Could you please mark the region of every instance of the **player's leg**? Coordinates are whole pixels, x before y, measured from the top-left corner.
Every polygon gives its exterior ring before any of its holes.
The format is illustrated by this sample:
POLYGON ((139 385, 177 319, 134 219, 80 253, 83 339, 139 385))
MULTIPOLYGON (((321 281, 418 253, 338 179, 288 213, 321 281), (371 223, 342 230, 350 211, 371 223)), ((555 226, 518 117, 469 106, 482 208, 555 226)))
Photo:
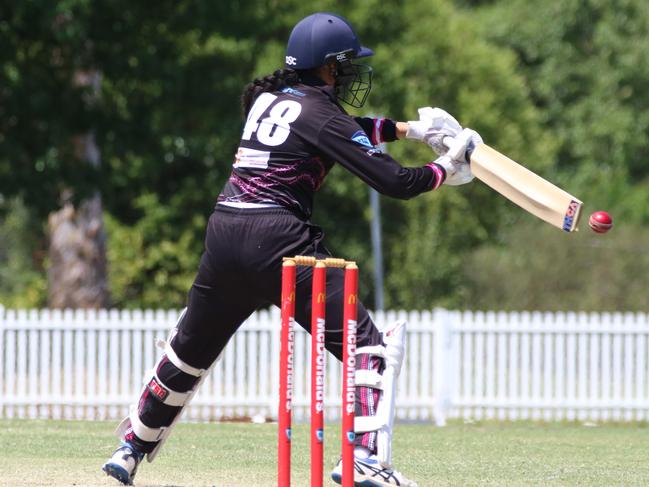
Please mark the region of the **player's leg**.
MULTIPOLYGON (((389 327, 381 333, 374 324, 363 304, 359 302, 357 319, 356 382, 356 416, 355 429, 357 433, 355 453, 355 481, 361 486, 395 486, 416 487, 415 483, 406 478, 392 467, 391 447, 394 418, 396 383, 403 359, 405 323, 398 323, 389 327)), ((327 268, 325 339, 327 349, 340 360, 342 355, 343 333, 344 269, 327 268)), ((298 270, 296 290, 296 321, 310 331, 312 286, 312 268, 301 266, 298 270)), ((341 482, 342 467, 340 462, 331 474, 335 482, 341 482)))
POLYGON ((365 481, 363 485, 416 487, 416 483, 406 478, 392 467, 392 441, 397 381, 405 353, 405 322, 395 322, 382 330, 382 345, 373 345, 357 346, 356 394, 357 400, 355 427, 358 438, 355 454, 356 476, 365 481))
POLYGON ((220 272, 216 277, 206 252, 202 257, 198 275, 189 293, 187 309, 181 316, 169 339, 164 345, 164 353, 152 370, 145 378, 144 387, 138 403, 132 407, 129 415, 120 425, 117 432, 123 444, 103 467, 105 472, 126 484, 132 483, 139 464, 145 455, 152 461, 179 418, 183 409, 189 402, 225 346, 240 325, 257 307, 257 301, 247 292, 248 286, 241 275, 220 272))

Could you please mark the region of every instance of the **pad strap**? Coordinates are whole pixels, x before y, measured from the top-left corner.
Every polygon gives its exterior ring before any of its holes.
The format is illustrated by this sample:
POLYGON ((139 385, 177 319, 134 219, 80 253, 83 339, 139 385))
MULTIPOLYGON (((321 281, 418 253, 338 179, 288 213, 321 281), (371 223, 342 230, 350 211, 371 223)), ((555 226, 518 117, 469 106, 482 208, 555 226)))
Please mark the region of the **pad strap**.
POLYGON ((377 415, 373 416, 355 416, 354 429, 356 433, 362 433, 378 431, 385 427, 387 423, 386 419, 377 415))
POLYGON ((360 369, 355 371, 355 386, 363 386, 370 387, 376 389, 382 389, 382 375, 374 370, 370 370, 360 369))
POLYGON ((356 354, 357 356, 361 354, 366 354, 383 358, 385 358, 385 347, 381 345, 375 345, 371 346, 366 346, 360 347, 356 349, 356 354))
POLYGON ((169 342, 160 339, 156 341, 156 346, 164 351, 170 361, 179 369, 183 372, 196 377, 200 377, 206 373, 206 369, 201 369, 190 366, 179 358, 176 353, 171 346, 169 342))
POLYGON ((131 406, 129 418, 134 433, 141 439, 148 442, 155 442, 163 438, 165 431, 168 427, 153 428, 149 427, 142 422, 139 417, 138 411, 136 406, 131 406))

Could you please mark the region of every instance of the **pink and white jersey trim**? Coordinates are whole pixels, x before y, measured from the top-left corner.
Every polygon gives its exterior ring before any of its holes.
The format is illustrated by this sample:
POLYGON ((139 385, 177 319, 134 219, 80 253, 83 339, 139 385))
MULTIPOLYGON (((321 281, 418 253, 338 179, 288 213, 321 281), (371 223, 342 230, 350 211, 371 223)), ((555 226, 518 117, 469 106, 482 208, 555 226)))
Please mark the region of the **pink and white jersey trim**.
POLYGON ((434 190, 438 189, 444 181, 446 176, 442 168, 436 163, 433 162, 425 166, 428 167, 432 170, 435 176, 432 188, 430 189, 434 190))
POLYGON ((371 143, 375 146, 384 142, 382 131, 385 118, 380 118, 378 119, 373 119, 374 127, 372 132, 371 143))

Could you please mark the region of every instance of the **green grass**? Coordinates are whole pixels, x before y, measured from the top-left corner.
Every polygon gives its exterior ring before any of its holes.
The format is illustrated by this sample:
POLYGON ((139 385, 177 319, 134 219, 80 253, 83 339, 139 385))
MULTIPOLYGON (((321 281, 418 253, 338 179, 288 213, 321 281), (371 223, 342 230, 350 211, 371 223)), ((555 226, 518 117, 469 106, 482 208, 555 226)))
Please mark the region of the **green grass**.
MULTIPOLYGON (((649 428, 635 424, 587 426, 562 423, 537 424, 528 422, 464 424, 458 421, 443 428, 426 425, 397 425, 394 445, 395 466, 424 486, 649 486, 649 428)), ((206 486, 251 487, 276 485, 276 426, 235 423, 220 424, 180 424, 154 463, 142 465, 136 479, 138 486, 206 486)), ((0 425, 0 486, 117 486, 117 482, 104 476, 99 469, 117 443, 112 434, 114 422, 1 420, 0 425)), ((295 430, 293 444, 293 486, 308 486, 308 425, 299 425, 295 430)), ((338 458, 338 425, 329 425, 326 431, 325 464, 328 472, 338 458)), ((335 485, 327 478, 325 485, 335 485)))

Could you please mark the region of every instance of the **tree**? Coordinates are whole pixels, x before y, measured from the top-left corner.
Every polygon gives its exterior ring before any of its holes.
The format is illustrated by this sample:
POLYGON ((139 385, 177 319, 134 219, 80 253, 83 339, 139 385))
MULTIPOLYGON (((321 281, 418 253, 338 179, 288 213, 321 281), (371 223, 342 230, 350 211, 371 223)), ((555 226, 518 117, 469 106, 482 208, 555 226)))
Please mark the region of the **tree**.
MULTIPOLYGON (((37 229, 60 204, 64 190, 77 210, 99 190, 107 222, 110 285, 115 306, 182 306, 199 259, 205 223, 230 168, 242 124, 238 98, 244 84, 281 66, 287 34, 298 19, 316 10, 341 12, 355 24, 364 43, 375 48, 375 78, 369 106, 362 111, 407 120, 416 117, 416 107, 441 106, 481 133, 486 142, 599 207, 612 210, 616 220, 640 223, 648 221, 649 185, 644 161, 647 150, 647 53, 642 44, 648 18, 644 1, 625 0, 614 6, 602 0, 554 0, 544 3, 456 0, 414 0, 389 10, 378 0, 350 3, 332 0, 271 2, 253 0, 245 2, 161 1, 154 8, 123 0, 68 0, 57 2, 15 2, 0 9, 0 73, 0 193, 7 201, 20 196, 37 229), (94 167, 78 154, 75 137, 93 134, 103 163, 94 167), (97 102, 87 103, 93 89, 73 83, 75 73, 94 71, 102 76, 97 102)), ((388 307, 462 306, 476 284, 464 274, 467 262, 482 263, 481 252, 508 252, 515 239, 511 227, 535 220, 477 182, 461 188, 447 187, 407 202, 382 199, 388 307)), ((371 273, 367 187, 343 169, 334 168, 316 199, 314 221, 327 229, 328 246, 335 254, 358 260, 366 284, 371 273)), ((421 165, 435 157, 425 145, 402 141, 388 147, 391 154, 406 165, 421 165)), ((363 299, 370 303, 371 284, 362 288, 363 299)), ((36 269, 47 260, 36 251, 36 269)), ((44 236, 30 248, 43 249, 44 236)))
MULTIPOLYGON (((52 237, 52 243, 78 241, 78 251, 66 253, 67 244, 58 251, 53 250, 52 266, 64 271, 75 266, 56 266, 60 255, 84 255, 89 247, 80 237, 97 236, 101 254, 101 231, 95 214, 89 229, 79 229, 68 217, 101 210, 96 191, 100 190, 108 210, 119 220, 130 225, 144 216, 132 202, 145 193, 157 194, 159 200, 174 206, 174 220, 166 222, 167 234, 152 235, 145 252, 166 239, 175 240, 174 227, 182 234, 189 214, 206 213, 227 172, 227 162, 234 151, 240 116, 235 98, 252 68, 253 42, 245 36, 255 32, 255 24, 245 23, 257 15, 253 7, 245 21, 237 16, 241 10, 231 3, 183 2, 161 2, 153 10, 124 2, 92 2, 85 0, 73 0, 56 3, 19 3, 5 7, 0 24, 2 62, 0 97, 1 120, 0 155, 0 193, 6 197, 18 194, 40 219, 59 206, 60 195, 67 194, 65 209, 50 219, 59 228, 72 230, 70 237, 52 237), (100 96, 90 84, 74 83, 80 74, 94 72, 102 74, 100 96), (101 151, 104 164, 87 164, 89 155, 101 151), (97 140, 97 145, 90 151, 87 142, 97 140)), ((94 259, 95 270, 101 274, 102 258, 94 259)), ((65 291, 67 287, 52 284, 53 291, 65 291)), ((197 232, 197 241, 196 261, 200 250, 200 237, 197 232)), ((52 276, 63 275, 53 268, 52 276)), ((191 273, 193 265, 183 270, 191 273)))
MULTIPOLYGON (((445 108, 459 119, 461 124, 477 129, 487 142, 513 157, 529 160, 532 168, 549 170, 554 162, 552 141, 540 131, 540 115, 531 103, 523 80, 516 73, 512 52, 485 42, 471 22, 471 17, 455 10, 449 2, 421 1, 408 3, 396 12, 391 10, 383 25, 390 25, 387 35, 377 27, 375 33, 376 58, 373 62, 377 72, 371 102, 375 112, 406 120, 415 118, 417 107, 429 105, 445 108)), ((388 307, 425 308, 437 305, 460 306, 462 257, 482 242, 494 236, 511 213, 501 197, 477 182, 469 186, 458 188, 447 187, 407 202, 383 201, 386 218, 391 221, 386 230, 387 294, 388 307)), ((400 161, 414 165, 429 161, 436 156, 422 144, 402 142, 389 147, 390 152, 400 161)), ((380 9, 368 1, 365 25, 378 25, 369 21, 370 15, 380 9)))
POLYGON ((583 199, 611 205, 620 217, 638 222, 648 222, 649 214, 646 204, 638 207, 636 198, 631 198, 632 204, 628 204, 624 195, 633 192, 633 185, 648 185, 649 171, 646 161, 649 154, 649 55, 645 38, 649 25, 649 4, 642 0, 626 0, 615 2, 600 0, 553 0, 537 4, 517 0, 497 3, 481 11, 483 33, 499 44, 514 50, 536 106, 542 110, 544 125, 558 143, 558 165, 563 177, 583 199))
MULTIPOLYGON (((11 28, 2 23, 0 34, 7 40, 0 101, 6 102, 6 120, 13 120, 0 151, 1 194, 23 194, 25 203, 43 217, 58 206, 62 190, 71 190, 76 205, 99 189, 109 218, 109 234, 125 239, 108 244, 115 305, 181 305, 199 257, 204 223, 218 192, 227 176, 241 126, 241 115, 236 100, 245 82, 281 66, 285 42, 295 21, 314 10, 338 11, 352 20, 365 43, 377 48, 372 62, 377 74, 369 111, 403 119, 415 116, 418 105, 441 105, 511 153, 538 154, 544 138, 536 132, 536 115, 527 102, 525 90, 514 73, 510 55, 485 44, 450 3, 419 0, 388 12, 375 0, 351 6, 336 1, 271 3, 258 1, 240 3, 188 1, 158 3, 154 9, 123 1, 70 0, 52 4, 16 4, 7 12, 11 28), (94 132, 103 160, 98 169, 74 157, 73 135, 94 132), (89 89, 71 84, 75 72, 95 69, 103 75, 98 103, 85 104, 89 89), (11 168, 19 160, 20 171, 11 168)), ((479 188, 447 190, 406 203, 384 200, 386 227, 386 261, 394 276, 387 289, 393 305, 424 307, 449 301, 455 292, 459 256, 495 231, 502 210, 493 194, 479 188), (480 208, 466 220, 467 208, 480 208)), ((329 246, 334 253, 359 260, 365 275, 370 276, 369 228, 367 206, 367 187, 340 168, 335 168, 316 202, 314 220, 328 229, 329 246)), ((420 165, 433 157, 428 149, 404 143, 389 148, 402 161, 420 165)), ((366 301, 370 287, 363 288, 366 301)))

